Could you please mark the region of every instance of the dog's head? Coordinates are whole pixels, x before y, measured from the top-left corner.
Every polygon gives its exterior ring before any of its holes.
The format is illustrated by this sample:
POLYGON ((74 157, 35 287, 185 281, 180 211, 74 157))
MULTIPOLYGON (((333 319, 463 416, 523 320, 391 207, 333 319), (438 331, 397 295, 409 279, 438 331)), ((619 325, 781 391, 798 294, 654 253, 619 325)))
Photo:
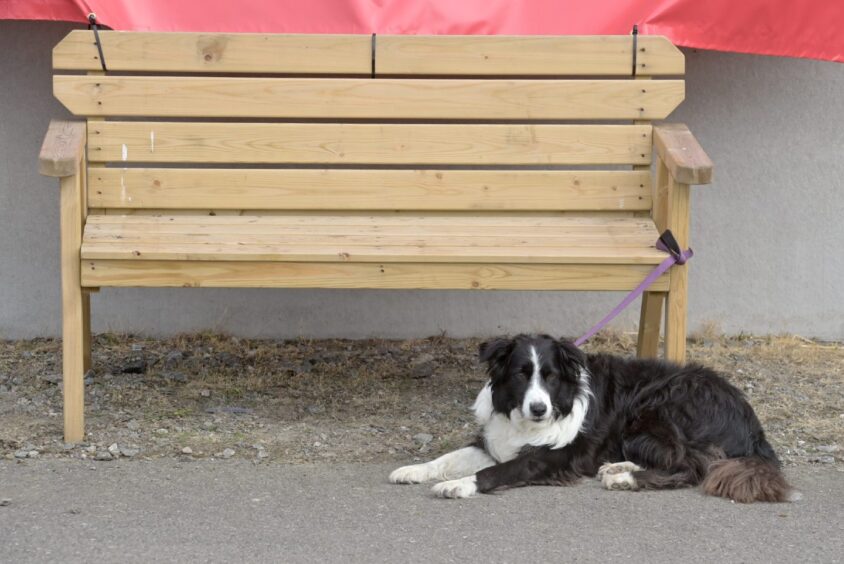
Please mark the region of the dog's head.
POLYGON ((491 405, 486 408, 496 413, 500 413, 520 422, 544 423, 568 416, 577 401, 584 402, 588 393, 588 386, 585 355, 572 343, 555 339, 546 335, 520 335, 513 338, 498 338, 480 344, 480 360, 486 364, 490 379, 491 405))

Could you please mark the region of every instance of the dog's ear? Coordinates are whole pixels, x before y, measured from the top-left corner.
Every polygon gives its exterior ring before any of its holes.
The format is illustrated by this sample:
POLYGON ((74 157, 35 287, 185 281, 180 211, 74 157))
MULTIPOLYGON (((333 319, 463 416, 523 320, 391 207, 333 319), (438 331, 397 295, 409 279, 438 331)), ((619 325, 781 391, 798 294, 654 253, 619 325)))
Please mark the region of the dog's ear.
POLYGON ((515 343, 512 339, 506 338, 495 338, 480 344, 479 349, 479 357, 482 362, 487 364, 490 370, 497 366, 501 366, 510 355, 514 347, 515 343))
POLYGON ((556 340, 557 350, 560 357, 560 364, 566 373, 576 378, 582 368, 586 368, 586 355, 573 343, 564 339, 556 340))

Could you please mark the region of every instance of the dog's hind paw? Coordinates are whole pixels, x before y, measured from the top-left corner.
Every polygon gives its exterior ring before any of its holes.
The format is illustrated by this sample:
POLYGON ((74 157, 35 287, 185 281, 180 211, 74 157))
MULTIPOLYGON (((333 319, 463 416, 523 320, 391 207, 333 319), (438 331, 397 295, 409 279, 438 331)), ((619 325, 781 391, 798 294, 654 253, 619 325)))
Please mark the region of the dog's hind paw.
POLYGON ((392 483, 397 484, 415 484, 429 481, 435 478, 427 464, 417 464, 415 465, 410 465, 399 468, 390 473, 388 480, 392 483))
POLYGON ((474 496, 477 492, 476 477, 473 475, 458 479, 442 482, 433 486, 432 490, 435 495, 439 497, 456 499, 459 498, 466 498, 474 496))

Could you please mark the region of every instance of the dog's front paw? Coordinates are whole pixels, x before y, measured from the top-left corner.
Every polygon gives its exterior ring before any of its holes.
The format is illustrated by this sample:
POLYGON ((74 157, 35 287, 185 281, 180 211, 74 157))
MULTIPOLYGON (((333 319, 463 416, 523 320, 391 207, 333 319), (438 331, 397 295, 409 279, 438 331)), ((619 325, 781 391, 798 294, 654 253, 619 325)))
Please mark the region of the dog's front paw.
POLYGON ((474 496, 477 492, 476 477, 473 475, 458 479, 441 482, 433 486, 432 490, 435 495, 439 497, 456 499, 459 498, 466 498, 474 496))
POLYGON ((397 484, 414 484, 428 481, 434 478, 431 474, 430 467, 426 464, 418 464, 416 465, 410 465, 399 468, 390 473, 388 480, 392 483, 397 484))
POLYGON ((602 481, 604 481, 607 475, 619 474, 627 472, 632 472, 642 470, 642 468, 632 462, 624 461, 623 462, 613 463, 608 462, 603 464, 598 470, 596 478, 602 481))

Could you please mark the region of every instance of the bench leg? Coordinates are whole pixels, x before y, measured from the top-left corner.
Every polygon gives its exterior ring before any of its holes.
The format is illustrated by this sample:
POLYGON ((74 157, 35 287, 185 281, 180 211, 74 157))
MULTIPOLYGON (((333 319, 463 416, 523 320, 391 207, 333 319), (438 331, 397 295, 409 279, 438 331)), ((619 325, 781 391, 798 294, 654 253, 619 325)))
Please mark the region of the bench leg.
POLYGON ((665 342, 665 355, 667 360, 680 363, 685 363, 687 326, 687 291, 688 265, 674 266, 671 273, 670 288, 667 298, 666 313, 665 342))
POLYGON ((638 338, 637 355, 640 358, 657 358, 662 314, 662 307, 665 297, 665 293, 661 292, 645 292, 642 296, 641 312, 640 317, 638 338))
POLYGON ((62 178, 61 195, 61 251, 63 324, 62 328, 63 348, 63 377, 64 429, 65 441, 70 443, 83 441, 84 435, 84 376, 86 369, 86 362, 90 363, 90 354, 85 351, 89 343, 88 330, 88 302, 81 286, 81 263, 80 254, 82 231, 81 176, 77 175, 62 178))

